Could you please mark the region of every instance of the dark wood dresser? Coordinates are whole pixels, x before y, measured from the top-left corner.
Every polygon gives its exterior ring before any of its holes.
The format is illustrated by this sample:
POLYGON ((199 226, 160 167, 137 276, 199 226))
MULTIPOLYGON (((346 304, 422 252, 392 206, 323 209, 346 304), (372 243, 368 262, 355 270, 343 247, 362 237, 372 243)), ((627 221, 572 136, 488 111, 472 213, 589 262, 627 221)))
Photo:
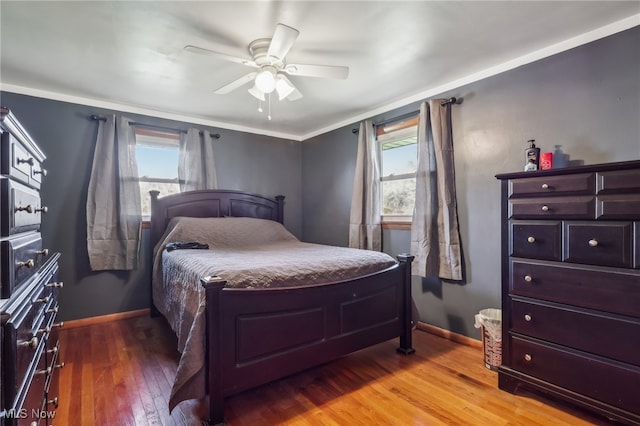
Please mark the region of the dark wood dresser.
POLYGON ((565 399, 623 423, 640 425, 640 160, 553 170, 498 174, 502 187, 502 264, 503 364, 499 369, 499 388, 514 394, 521 385, 565 399))
POLYGON ((47 171, 41 167, 45 156, 8 108, 0 107, 0 280, 0 316, 2 322, 0 352, 0 425, 6 426, 19 425, 53 425, 58 399, 58 370, 63 364, 59 359, 59 346, 57 330, 63 324, 55 322, 58 308, 58 291, 63 285, 57 281, 59 253, 54 253, 43 246, 40 230, 41 217, 47 212, 47 208, 41 204, 40 187, 47 171))

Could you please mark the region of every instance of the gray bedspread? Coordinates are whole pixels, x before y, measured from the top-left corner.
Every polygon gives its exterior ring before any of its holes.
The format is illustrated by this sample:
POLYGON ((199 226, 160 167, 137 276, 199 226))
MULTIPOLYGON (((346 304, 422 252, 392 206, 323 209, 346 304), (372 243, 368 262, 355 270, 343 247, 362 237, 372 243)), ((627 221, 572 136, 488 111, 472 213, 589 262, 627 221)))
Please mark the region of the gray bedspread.
POLYGON ((163 237, 155 248, 153 271, 153 303, 167 319, 177 336, 181 356, 169 403, 170 411, 181 401, 205 396, 204 351, 205 326, 204 322, 205 296, 199 278, 210 275, 217 275, 226 280, 229 287, 256 288, 305 286, 347 280, 382 270, 396 263, 394 259, 386 254, 378 252, 306 243, 301 242, 280 224, 273 221, 249 218, 190 218, 183 217, 172 219, 163 237), (167 243, 196 241, 210 245, 208 250, 193 249, 168 251, 163 250, 167 243))

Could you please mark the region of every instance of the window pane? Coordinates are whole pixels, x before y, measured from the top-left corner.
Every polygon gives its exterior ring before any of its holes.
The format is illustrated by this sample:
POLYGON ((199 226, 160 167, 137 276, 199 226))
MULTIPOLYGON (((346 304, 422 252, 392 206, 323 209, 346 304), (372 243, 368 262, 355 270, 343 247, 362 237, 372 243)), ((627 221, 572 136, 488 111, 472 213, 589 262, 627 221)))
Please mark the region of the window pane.
POLYGON ((415 173, 417 168, 417 145, 414 137, 411 140, 388 142, 382 144, 382 176, 396 175, 408 173, 415 173), (405 144, 399 143, 400 142, 405 142, 405 144))
POLYGON ((148 177, 168 179, 174 179, 178 178, 178 159, 179 151, 177 147, 165 147, 151 146, 137 143, 136 146, 136 157, 138 168, 138 173, 140 177, 148 177))
POLYGON ((143 217, 149 217, 151 214, 151 205, 149 191, 154 190, 160 191, 160 197, 173 194, 180 192, 180 188, 178 183, 157 182, 140 182, 141 209, 143 217))
POLYGON ((382 182, 382 215, 402 215, 411 216, 413 213, 413 209, 415 202, 415 192, 416 178, 409 178, 407 179, 402 179, 382 182))

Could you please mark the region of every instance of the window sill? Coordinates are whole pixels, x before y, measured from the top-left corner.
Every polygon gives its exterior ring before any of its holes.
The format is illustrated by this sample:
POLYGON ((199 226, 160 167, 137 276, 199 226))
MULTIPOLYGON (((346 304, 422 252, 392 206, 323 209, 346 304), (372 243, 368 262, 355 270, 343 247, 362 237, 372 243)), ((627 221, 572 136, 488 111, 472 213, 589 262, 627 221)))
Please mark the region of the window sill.
POLYGON ((381 223, 382 229, 391 230, 411 230, 412 221, 384 221, 381 223))

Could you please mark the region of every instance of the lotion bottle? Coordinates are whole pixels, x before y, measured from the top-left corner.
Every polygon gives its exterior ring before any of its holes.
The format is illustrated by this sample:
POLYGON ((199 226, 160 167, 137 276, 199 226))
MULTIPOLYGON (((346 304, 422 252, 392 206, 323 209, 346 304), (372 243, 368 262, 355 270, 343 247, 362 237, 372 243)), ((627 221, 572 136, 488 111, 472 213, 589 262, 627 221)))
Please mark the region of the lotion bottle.
POLYGON ((527 141, 530 145, 525 151, 525 165, 529 165, 532 161, 534 163, 537 169, 539 168, 540 148, 535 146, 535 138, 527 141))
POLYGON ((525 165, 524 170, 525 171, 533 171, 537 170, 537 167, 533 159, 530 159, 528 163, 525 165))

